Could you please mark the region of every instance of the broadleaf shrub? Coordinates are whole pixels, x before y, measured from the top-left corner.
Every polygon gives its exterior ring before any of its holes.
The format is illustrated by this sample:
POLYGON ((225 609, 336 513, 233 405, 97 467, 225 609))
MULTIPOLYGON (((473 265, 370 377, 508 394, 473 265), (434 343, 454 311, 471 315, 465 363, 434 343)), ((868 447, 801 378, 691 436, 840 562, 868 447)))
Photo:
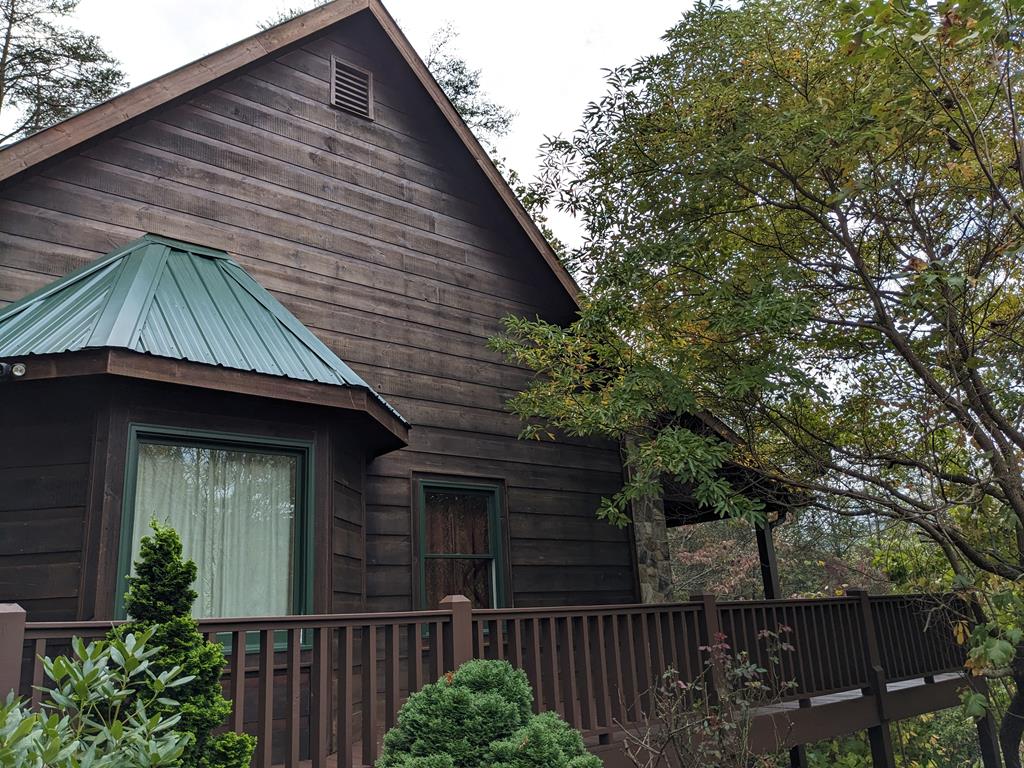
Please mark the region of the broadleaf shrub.
POLYGON ((553 713, 532 714, 533 692, 524 673, 503 661, 473 660, 413 694, 399 712, 397 725, 385 735, 383 752, 376 764, 377 768, 602 768, 601 760, 587 753, 581 735, 553 713))
POLYGON ((54 686, 43 691, 43 711, 34 713, 12 694, 0 708, 0 766, 14 768, 153 768, 175 766, 192 741, 192 735, 175 730, 180 721, 174 696, 192 680, 174 665, 157 672, 152 664, 161 649, 151 646, 152 631, 86 644, 76 637, 73 641, 74 657, 43 658, 44 671, 54 686))
POLYGON ((193 734, 194 740, 181 757, 181 768, 248 768, 256 742, 252 736, 230 732, 212 736, 212 731, 223 724, 231 712, 231 703, 223 697, 220 680, 225 661, 222 646, 204 638, 190 612, 197 594, 192 587, 197 574, 195 563, 183 558, 181 541, 175 529, 152 522, 153 534, 142 538, 139 558, 134 565, 134 575, 129 577, 125 603, 131 621, 113 630, 111 634, 116 637, 130 632, 153 631, 153 642, 163 647, 153 663, 156 670, 178 666, 193 678, 177 692, 180 705, 176 710, 181 717, 177 729, 193 734))

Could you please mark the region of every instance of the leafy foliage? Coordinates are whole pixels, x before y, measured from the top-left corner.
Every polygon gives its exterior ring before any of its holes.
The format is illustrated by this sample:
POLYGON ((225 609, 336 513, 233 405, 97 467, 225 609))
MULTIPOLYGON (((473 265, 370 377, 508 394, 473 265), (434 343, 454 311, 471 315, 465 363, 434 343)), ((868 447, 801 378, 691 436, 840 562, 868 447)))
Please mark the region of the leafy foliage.
POLYGON ((796 682, 782 676, 782 657, 794 650, 787 640, 791 628, 780 626, 773 630, 761 630, 758 634, 768 666, 761 666, 744 651, 734 652, 723 635, 716 636, 713 645, 700 648, 705 660, 703 669, 694 680, 684 680, 671 668, 651 692, 653 707, 642 727, 626 733, 625 752, 631 763, 638 768, 779 768, 789 762, 771 754, 753 754, 751 732, 757 711, 779 702, 795 690, 796 682))
POLYGON ((86 645, 79 637, 72 640, 75 656, 43 659, 44 672, 55 686, 43 692, 44 713, 32 713, 12 695, 0 709, 0 765, 23 768, 144 768, 175 765, 193 737, 178 730, 177 702, 172 697, 192 680, 177 665, 155 670, 155 659, 161 650, 151 644, 152 629, 137 634, 127 633, 122 637, 86 645))
POLYGON ((76 8, 78 0, 0 0, 0 143, 28 135, 109 98, 126 86, 126 81, 115 60, 101 48, 97 38, 61 24, 76 8))
MULTIPOLYGON (((782 595, 804 597, 829 597, 842 594, 850 587, 864 588, 877 593, 889 591, 892 585, 879 559, 880 539, 863 520, 828 514, 818 510, 809 510, 801 515, 794 515, 783 524, 774 527, 773 536, 780 568, 782 595)), ((761 599, 763 591, 756 540, 752 527, 741 521, 727 519, 670 529, 668 533, 672 562, 673 588, 677 599, 683 600, 694 594, 712 592, 722 599, 761 599)))
MULTIPOLYGON (((190 681, 179 689, 176 711, 180 717, 179 729, 193 735, 193 742, 184 752, 180 764, 186 768, 244 768, 249 765, 255 743, 252 736, 230 732, 212 736, 212 731, 222 725, 231 711, 231 703, 223 697, 220 680, 225 661, 221 645, 204 639, 190 613, 197 593, 191 588, 197 574, 194 562, 183 558, 180 538, 174 529, 152 522, 153 534, 142 538, 139 558, 134 565, 134 574, 129 577, 125 603, 132 620, 112 631, 112 638, 139 631, 152 632, 153 641, 162 647, 160 654, 153 660, 153 669, 181 668, 191 676, 190 681)), ((154 712, 163 714, 158 701, 154 712)))
POLYGON ((471 68, 455 49, 458 33, 450 23, 435 31, 424 62, 447 96, 474 134, 494 153, 494 140, 508 134, 515 114, 491 99, 483 89, 481 82, 481 70, 471 68))
POLYGON ((601 760, 586 753, 581 736, 554 713, 532 715, 533 693, 525 674, 504 661, 474 660, 412 695, 399 712, 397 725, 385 735, 383 751, 376 768, 567 768, 601 768, 601 760))
MULTIPOLYGON (((900 768, 982 768, 974 722, 960 710, 946 710, 894 723, 892 727, 896 765, 900 768)), ((840 739, 808 746, 807 754, 809 768, 872 768, 873 762, 867 738, 861 733, 840 739)))
MULTIPOLYGON (((1021 5, 999 2, 748 0, 734 4, 698 3, 665 37, 665 51, 610 73, 607 96, 589 107, 577 134, 549 142, 545 174, 551 198, 584 221, 589 238, 570 260, 589 292, 578 320, 569 329, 515 317, 494 346, 541 375, 512 404, 530 423, 525 435, 542 438, 548 429, 626 439, 631 481, 599 513, 621 523, 632 498, 659 494, 665 477, 692 487, 701 505, 726 517, 759 518, 765 501, 722 471, 733 464, 799 492, 812 509, 881 521, 894 535, 921 536, 946 559, 953 580, 980 595, 991 620, 971 637, 974 671, 1024 680, 1019 611, 999 609, 992 600, 1015 604, 1016 584, 1024 574, 1024 315, 1024 137, 1020 132, 1021 5)), ((1024 714, 1023 691, 1001 736, 1007 761, 1015 768, 1024 714)))

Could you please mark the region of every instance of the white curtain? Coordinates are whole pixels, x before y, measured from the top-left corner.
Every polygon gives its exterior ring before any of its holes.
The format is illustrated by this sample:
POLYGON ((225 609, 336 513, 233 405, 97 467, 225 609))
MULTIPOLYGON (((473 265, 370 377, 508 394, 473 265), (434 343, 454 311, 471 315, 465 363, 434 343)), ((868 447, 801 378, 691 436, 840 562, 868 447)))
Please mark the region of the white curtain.
POLYGON ((198 576, 195 588, 199 595, 192 609, 196 618, 283 615, 292 614, 297 459, 292 456, 194 446, 141 443, 139 447, 132 548, 132 563, 137 558, 142 536, 150 532, 150 522, 153 518, 176 529, 182 538, 184 555, 197 563, 198 576))

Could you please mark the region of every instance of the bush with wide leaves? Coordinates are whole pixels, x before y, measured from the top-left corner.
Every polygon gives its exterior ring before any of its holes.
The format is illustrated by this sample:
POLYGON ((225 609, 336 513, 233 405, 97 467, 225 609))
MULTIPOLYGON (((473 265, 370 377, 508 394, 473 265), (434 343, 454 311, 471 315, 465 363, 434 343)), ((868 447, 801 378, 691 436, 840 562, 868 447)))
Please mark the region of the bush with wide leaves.
POLYGON ((73 640, 74 657, 43 658, 44 671, 55 687, 42 691, 42 712, 33 712, 12 695, 0 709, 0 767, 21 768, 153 768, 176 765, 194 737, 175 730, 180 720, 175 693, 193 680, 174 665, 156 672, 153 661, 161 649, 151 645, 152 630, 86 645, 79 637, 73 640))

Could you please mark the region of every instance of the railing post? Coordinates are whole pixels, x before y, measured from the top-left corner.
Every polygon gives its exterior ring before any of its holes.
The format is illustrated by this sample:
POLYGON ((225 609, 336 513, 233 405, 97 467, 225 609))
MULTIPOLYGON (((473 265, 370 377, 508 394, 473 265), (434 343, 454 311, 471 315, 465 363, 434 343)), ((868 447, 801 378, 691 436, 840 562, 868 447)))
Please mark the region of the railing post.
POLYGON ((703 645, 709 648, 709 660, 711 676, 708 680, 708 700, 712 703, 717 703, 719 691, 724 686, 724 674, 714 648, 719 644, 718 639, 721 634, 721 630, 716 597, 712 594, 705 593, 693 596, 693 599, 701 603, 704 617, 704 623, 705 635, 702 639, 703 645))
POLYGON ((20 689, 26 617, 24 609, 19 604, 0 604, 0 702, 4 702, 11 691, 18 695, 20 689))
POLYGON ((871 749, 874 768, 895 768, 895 761, 886 702, 887 691, 885 671, 882 665, 877 633, 869 595, 867 591, 862 589, 852 589, 847 591, 848 596, 858 599, 861 615, 863 647, 867 663, 868 685, 864 692, 875 696, 879 724, 868 729, 869 742, 871 749))
POLYGON ((440 601, 440 608, 451 613, 453 669, 457 669, 461 664, 473 658, 472 604, 469 599, 461 595, 448 595, 440 601))

